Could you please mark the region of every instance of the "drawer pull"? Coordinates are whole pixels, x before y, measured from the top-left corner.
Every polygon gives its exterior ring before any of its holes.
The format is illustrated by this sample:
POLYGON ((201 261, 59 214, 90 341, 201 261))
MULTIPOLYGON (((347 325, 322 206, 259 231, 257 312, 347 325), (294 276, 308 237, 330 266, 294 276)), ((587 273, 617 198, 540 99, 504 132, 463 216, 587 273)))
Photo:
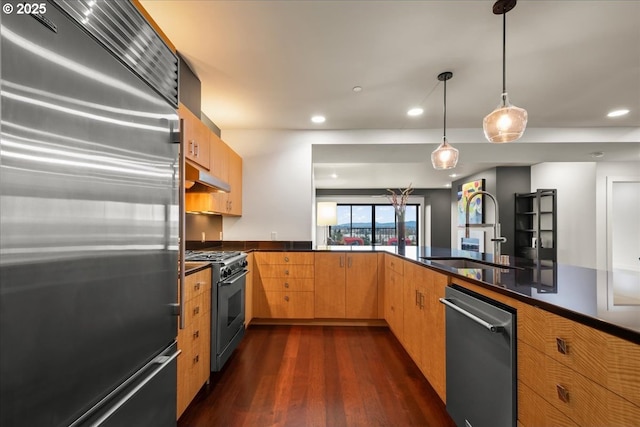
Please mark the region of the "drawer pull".
POLYGON ((419 303, 420 309, 424 309, 424 294, 420 293, 420 305, 419 303))
POLYGON ((284 300, 288 302, 289 300, 289 296, 285 296, 284 299, 284 300))
POLYGON ((561 401, 565 403, 569 403, 569 394, 568 390, 558 383, 556 386, 558 396, 561 401))
POLYGON ((199 305, 197 308, 196 306, 193 310, 193 314, 195 315, 199 314, 199 305))
POLYGON ((199 355, 196 355, 193 359, 193 363, 195 364, 199 362, 199 355))
POLYGON ((199 330, 196 330, 193 334, 193 338, 196 339, 199 337, 199 330))
POLYGON ((285 282, 284 285, 285 288, 289 288, 289 283, 287 282, 285 282))
POLYGON ((201 283, 202 282, 197 282, 196 284, 195 282, 194 289, 196 291, 198 291, 200 289, 201 283))
POLYGON ((285 275, 289 275, 289 270, 285 270, 284 274, 285 272, 285 275))
POLYGON ((289 257, 285 257, 284 260, 285 262, 289 262, 289 257))
POLYGON ((564 354, 568 354, 568 350, 567 345, 565 340, 560 338, 556 338, 557 350, 559 353, 564 354))

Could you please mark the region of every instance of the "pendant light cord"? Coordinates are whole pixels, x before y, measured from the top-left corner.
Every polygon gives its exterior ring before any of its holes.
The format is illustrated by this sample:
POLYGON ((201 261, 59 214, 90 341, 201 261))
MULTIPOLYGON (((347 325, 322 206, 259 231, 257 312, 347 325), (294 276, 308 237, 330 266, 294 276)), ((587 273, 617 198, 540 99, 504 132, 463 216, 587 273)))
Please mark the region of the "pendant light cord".
POLYGON ((446 87, 447 83, 445 82, 448 80, 444 80, 444 100, 443 109, 444 115, 443 132, 443 136, 445 139, 446 141, 446 87))
POLYGON ((503 90, 503 94, 506 93, 506 10, 503 14, 503 90))

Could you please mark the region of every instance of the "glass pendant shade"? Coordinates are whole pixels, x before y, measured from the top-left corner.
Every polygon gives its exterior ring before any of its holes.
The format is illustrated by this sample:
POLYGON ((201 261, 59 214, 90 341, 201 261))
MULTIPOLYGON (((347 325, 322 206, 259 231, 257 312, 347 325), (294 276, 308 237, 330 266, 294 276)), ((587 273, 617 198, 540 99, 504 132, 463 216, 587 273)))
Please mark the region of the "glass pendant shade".
POLYGON ((431 157, 432 164, 434 169, 440 170, 444 170, 454 168, 457 164, 458 160, 458 156, 459 150, 448 144, 446 137, 443 137, 442 143, 438 147, 437 149, 432 152, 431 157))
POLYGON ((483 128, 486 139, 490 142, 495 143, 504 143, 516 141, 522 136, 526 128, 528 116, 526 110, 510 104, 507 94, 503 92, 502 99, 502 103, 492 112, 485 117, 483 121, 483 128))

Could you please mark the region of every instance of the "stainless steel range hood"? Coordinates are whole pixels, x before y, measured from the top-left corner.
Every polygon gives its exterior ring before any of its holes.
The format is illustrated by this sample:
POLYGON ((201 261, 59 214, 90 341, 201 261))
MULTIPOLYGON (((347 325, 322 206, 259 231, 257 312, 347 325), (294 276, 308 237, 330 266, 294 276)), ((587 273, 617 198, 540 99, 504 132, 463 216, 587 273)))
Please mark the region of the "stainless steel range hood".
POLYGON ((229 184, 200 169, 188 163, 185 163, 185 188, 188 193, 202 193, 223 192, 227 193, 231 191, 231 188, 229 184))

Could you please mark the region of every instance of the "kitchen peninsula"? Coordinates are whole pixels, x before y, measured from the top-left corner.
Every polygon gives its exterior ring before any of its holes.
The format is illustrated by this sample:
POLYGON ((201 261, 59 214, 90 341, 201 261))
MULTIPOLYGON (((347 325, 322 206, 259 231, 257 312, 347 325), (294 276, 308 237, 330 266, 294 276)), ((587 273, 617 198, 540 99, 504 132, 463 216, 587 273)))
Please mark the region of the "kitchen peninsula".
MULTIPOLYGON (((317 278, 313 284, 307 279, 305 318, 314 318, 308 322, 328 320, 309 314, 314 292, 322 294, 318 273, 326 275, 331 267, 324 264, 322 271, 314 267, 312 257, 337 252, 346 256, 333 267, 339 269, 348 265, 350 254, 368 254, 377 258, 377 274, 378 318, 386 322, 442 399, 446 401, 444 307, 439 302, 447 285, 454 283, 517 309, 517 337, 518 419, 522 426, 543 425, 553 419, 556 425, 634 425, 640 417, 640 391, 637 386, 640 380, 640 306, 613 306, 611 292, 607 287, 607 273, 587 268, 556 264, 554 283, 541 285, 532 280, 530 260, 510 257, 503 268, 459 268, 438 264, 438 259, 426 260, 422 258, 465 258, 491 263, 491 256, 473 252, 425 247, 407 247, 405 255, 398 255, 396 247, 346 247, 342 246, 310 251, 255 251, 254 255, 265 254, 291 260, 302 255, 308 276, 317 278)), ((254 264, 253 301, 259 301, 264 290, 262 276, 265 265, 254 264)), ((294 322, 300 319, 282 319, 282 308, 268 319, 256 319, 255 322, 294 322)), ((290 297, 286 303, 296 303, 290 297)), ((282 298, 288 296, 283 288, 282 298)), ((290 282, 284 279, 283 287, 290 282)))

